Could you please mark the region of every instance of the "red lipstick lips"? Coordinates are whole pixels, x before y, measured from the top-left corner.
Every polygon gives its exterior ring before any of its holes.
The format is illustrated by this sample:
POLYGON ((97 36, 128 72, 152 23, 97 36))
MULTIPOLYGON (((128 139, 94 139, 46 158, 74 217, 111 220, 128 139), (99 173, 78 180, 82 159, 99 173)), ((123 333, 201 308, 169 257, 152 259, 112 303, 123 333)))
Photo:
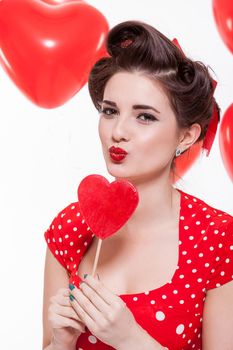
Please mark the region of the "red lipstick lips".
POLYGON ((115 147, 113 146, 109 148, 110 157, 115 161, 121 161, 125 158, 128 153, 123 149, 119 147, 115 147))

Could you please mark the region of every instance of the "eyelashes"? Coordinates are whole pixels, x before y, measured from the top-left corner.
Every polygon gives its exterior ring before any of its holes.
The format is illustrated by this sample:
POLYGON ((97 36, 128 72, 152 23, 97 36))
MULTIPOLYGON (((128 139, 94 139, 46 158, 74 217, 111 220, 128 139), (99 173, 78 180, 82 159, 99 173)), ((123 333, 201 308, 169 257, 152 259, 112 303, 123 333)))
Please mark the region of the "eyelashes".
POLYGON ((117 111, 111 108, 102 108, 100 111, 101 114, 104 114, 108 116, 109 115, 116 113, 117 111), (110 114, 107 113, 107 111, 112 111, 112 113, 110 114))
MULTIPOLYGON (((145 123, 153 122, 157 120, 158 120, 154 115, 147 113, 140 113, 137 117, 137 119, 145 123)), ((112 114, 116 114, 118 113, 115 109, 111 108, 102 108, 99 112, 100 114, 104 114, 106 116, 111 116, 112 114), (110 111, 112 113, 107 113, 110 111)))
POLYGON ((139 117, 141 121, 145 121, 149 122, 149 121, 153 122, 157 120, 159 120, 153 116, 153 115, 145 113, 141 113, 143 114, 138 114, 140 115, 136 118, 139 119, 139 117), (143 117, 144 117, 144 119, 140 118, 143 117))

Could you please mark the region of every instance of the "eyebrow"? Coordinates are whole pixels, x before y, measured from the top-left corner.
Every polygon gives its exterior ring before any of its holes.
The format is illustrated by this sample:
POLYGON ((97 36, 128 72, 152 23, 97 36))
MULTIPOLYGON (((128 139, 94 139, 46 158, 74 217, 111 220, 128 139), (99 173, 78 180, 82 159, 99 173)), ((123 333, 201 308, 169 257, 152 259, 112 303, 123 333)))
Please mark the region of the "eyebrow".
MULTIPOLYGON (((151 106, 142 104, 139 104, 131 106, 136 110, 137 109, 149 109, 153 110, 157 113, 161 113, 158 110, 151 106)), ((107 100, 102 100, 104 101, 100 101, 100 104, 105 103, 111 106, 116 107, 117 107, 117 104, 115 102, 107 100)))

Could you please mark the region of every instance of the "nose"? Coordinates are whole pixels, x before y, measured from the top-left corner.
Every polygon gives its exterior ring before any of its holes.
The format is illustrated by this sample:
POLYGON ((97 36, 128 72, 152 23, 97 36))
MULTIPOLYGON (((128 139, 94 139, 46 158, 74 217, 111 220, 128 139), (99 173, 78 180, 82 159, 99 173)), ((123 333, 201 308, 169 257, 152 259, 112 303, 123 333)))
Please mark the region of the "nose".
POLYGON ((112 137, 113 141, 118 143, 122 141, 128 141, 129 139, 129 128, 127 120, 122 118, 116 118, 113 126, 112 133, 112 137))

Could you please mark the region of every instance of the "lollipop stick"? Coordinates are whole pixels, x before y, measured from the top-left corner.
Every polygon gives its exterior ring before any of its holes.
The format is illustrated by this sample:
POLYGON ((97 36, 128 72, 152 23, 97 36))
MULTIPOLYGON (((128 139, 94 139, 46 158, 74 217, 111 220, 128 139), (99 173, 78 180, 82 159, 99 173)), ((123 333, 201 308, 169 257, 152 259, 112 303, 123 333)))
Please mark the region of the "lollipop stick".
POLYGON ((101 247, 102 241, 103 240, 99 238, 96 252, 94 263, 92 272, 91 276, 94 277, 94 276, 96 269, 99 257, 101 247))

